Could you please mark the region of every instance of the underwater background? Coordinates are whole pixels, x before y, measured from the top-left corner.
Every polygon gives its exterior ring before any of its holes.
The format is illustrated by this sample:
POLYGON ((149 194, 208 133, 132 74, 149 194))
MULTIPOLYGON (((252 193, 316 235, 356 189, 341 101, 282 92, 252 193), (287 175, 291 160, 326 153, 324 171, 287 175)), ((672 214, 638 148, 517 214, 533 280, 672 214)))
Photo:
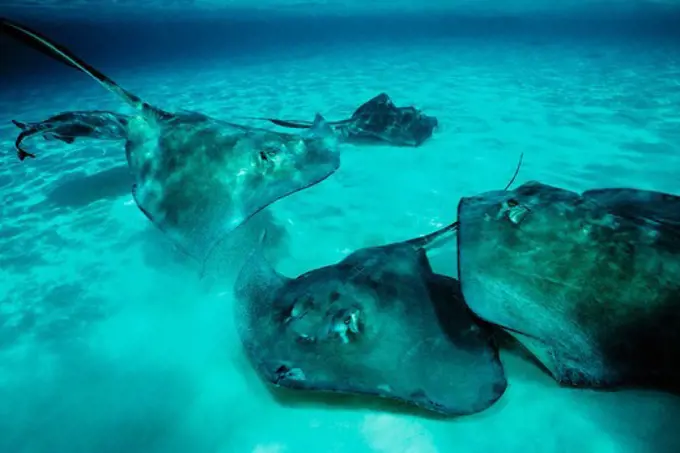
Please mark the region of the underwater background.
MULTIPOLYGON (((0 142, 4 155, 0 171, 0 453, 204 453, 520 453, 667 453, 680 452, 680 399, 657 392, 634 391, 602 392, 561 388, 536 366, 511 351, 501 351, 510 387, 499 402, 480 414, 447 420, 360 398, 303 397, 290 392, 269 390, 249 366, 233 326, 231 284, 243 256, 256 244, 261 226, 273 227, 278 269, 291 276, 338 261, 355 249, 421 236, 453 221, 459 198, 504 186, 523 151, 524 163, 516 183, 535 180, 573 190, 622 186, 680 193, 680 1, 497 0, 403 1, 79 1, 1 1, 0 15, 19 20, 61 42, 129 90, 169 110, 196 110, 216 117, 253 116, 312 119, 317 111, 331 119, 342 119, 379 92, 387 92, 398 105, 413 105, 438 118, 440 127, 420 148, 343 145, 342 167, 328 180, 277 202, 251 221, 251 228, 230 243, 210 278, 200 279, 195 267, 146 219, 133 202, 122 144, 82 139, 71 145, 34 138, 29 146, 40 158, 19 163, 13 148, 18 130, 10 120, 38 121, 63 110, 130 110, 86 76, 0 37, 0 142)), ((452 244, 431 257, 436 272, 456 275, 456 253, 452 244)))

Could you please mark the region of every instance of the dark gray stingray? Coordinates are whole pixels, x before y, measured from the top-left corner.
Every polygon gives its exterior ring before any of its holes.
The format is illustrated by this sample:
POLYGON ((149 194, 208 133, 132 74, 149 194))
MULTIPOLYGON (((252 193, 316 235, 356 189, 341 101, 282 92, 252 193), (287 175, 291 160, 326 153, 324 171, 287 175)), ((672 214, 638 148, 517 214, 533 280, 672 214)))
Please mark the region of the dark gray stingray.
POLYGON ((35 154, 26 151, 21 145, 23 141, 32 136, 39 135, 47 140, 54 139, 70 144, 78 138, 93 138, 105 140, 125 140, 127 136, 127 126, 130 116, 108 111, 72 111, 60 113, 38 122, 23 122, 11 120, 21 131, 15 142, 18 157, 22 162, 26 157, 35 158, 35 154))
MULTIPOLYGON (((237 328, 248 357, 253 366, 264 379, 278 386, 328 392, 374 395, 397 400, 448 415, 462 415, 481 411, 493 404, 505 391, 506 380, 491 333, 479 324, 465 306, 457 279, 433 273, 426 252, 441 240, 447 239, 458 228, 458 221, 424 237, 388 245, 357 250, 337 264, 313 270, 292 280, 278 274, 257 249, 240 271, 235 286, 237 328)), ((522 154, 514 173, 504 190, 512 185, 521 167, 522 154)))
POLYGON ((311 131, 304 135, 285 134, 245 127, 212 118, 197 112, 182 111, 170 113, 151 105, 124 89, 63 46, 16 22, 1 19, 2 32, 69 66, 87 74, 134 108, 138 114, 129 119, 127 126, 126 154, 133 178, 133 194, 138 207, 183 250, 203 262, 217 242, 241 225, 256 213, 277 200, 318 183, 332 174, 340 166, 336 137, 318 114, 311 131))
POLYGON ((389 245, 358 250, 336 264, 313 270, 292 280, 278 274, 263 257, 259 250, 251 256, 238 276, 235 289, 237 301, 236 316, 238 331, 248 358, 261 377, 274 385, 297 389, 378 396, 404 402, 447 415, 463 415, 482 411, 494 403, 505 391, 506 381, 492 334, 477 322, 465 305, 456 279, 433 273, 425 249, 434 241, 456 230, 455 223, 425 237, 389 245))
POLYGON ((591 387, 639 386, 676 391, 680 390, 680 230, 680 197, 657 192, 631 189, 601 189, 577 193, 531 181, 510 192, 490 192, 460 200, 458 211, 459 276, 466 301, 472 310, 483 319, 505 328, 530 349, 561 384, 591 387))
MULTIPOLYGON (((347 119, 328 123, 345 142, 352 143, 371 143, 382 142, 397 146, 419 146, 433 135, 433 131, 438 127, 438 121, 436 117, 426 115, 420 110, 413 106, 403 107, 397 107, 386 93, 381 93, 363 104, 347 119)), ((312 126, 309 121, 268 118, 249 118, 254 119, 266 120, 283 127, 294 128, 308 128, 312 126)))

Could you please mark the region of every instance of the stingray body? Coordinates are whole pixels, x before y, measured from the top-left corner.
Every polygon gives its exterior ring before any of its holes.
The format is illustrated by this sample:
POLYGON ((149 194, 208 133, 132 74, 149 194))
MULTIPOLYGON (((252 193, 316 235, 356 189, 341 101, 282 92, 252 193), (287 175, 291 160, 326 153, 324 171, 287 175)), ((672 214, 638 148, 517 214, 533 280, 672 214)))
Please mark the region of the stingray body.
POLYGON ((130 116, 108 111, 94 111, 77 111, 63 112, 38 122, 23 122, 12 120, 13 124, 18 127, 21 131, 15 143, 19 159, 23 161, 27 157, 35 158, 34 154, 25 151, 22 146, 22 142, 30 137, 38 135, 47 140, 55 139, 70 144, 78 138, 92 138, 106 140, 125 140, 127 136, 127 124, 130 116))
POLYGON ((506 329, 533 352, 559 382, 566 385, 607 388, 626 386, 639 386, 676 391, 680 390, 680 219, 680 197, 657 192, 631 189, 607 189, 587 191, 581 194, 531 181, 510 192, 490 192, 460 200, 459 209, 459 275, 465 299, 472 310, 482 318, 506 329))
POLYGON ((126 149, 129 165, 137 179, 133 192, 135 200, 144 213, 170 237, 191 255, 205 259, 216 243, 226 234, 237 228, 253 215, 276 200, 317 183, 329 176, 339 167, 339 158, 329 134, 329 140, 323 139, 323 120, 319 116, 313 132, 308 137, 249 128, 216 120, 198 113, 186 112, 164 121, 162 127, 153 131, 152 137, 144 121, 131 121, 126 149))
POLYGON ((216 243, 259 211, 277 200, 320 182, 332 174, 340 166, 336 137, 318 114, 310 130, 303 134, 285 134, 245 127, 213 118, 197 112, 183 111, 171 113, 149 104, 121 87, 105 75, 82 60, 65 47, 27 27, 6 19, 1 19, 2 32, 66 65, 85 73, 136 110, 127 123, 126 154, 134 181, 133 194, 138 207, 185 252, 204 262, 216 243))
POLYGON ((370 395, 397 400, 446 415, 463 415, 481 411, 489 407, 505 392, 506 380, 491 333, 478 323, 463 301, 457 280, 433 273, 426 255, 426 246, 455 229, 455 224, 425 237, 395 244, 358 250, 336 264, 310 271, 293 279, 282 276, 273 269, 258 250, 247 261, 236 282, 238 331, 250 362, 263 379, 277 386, 315 391, 370 395))
MULTIPOLYGON (((430 138, 438 125, 438 121, 436 117, 426 115, 413 106, 397 107, 386 93, 381 93, 360 106, 349 119, 342 120, 329 123, 346 143, 386 143, 397 146, 408 146, 417 147, 430 138)), ((311 124, 307 121, 266 118, 257 118, 267 120, 282 127, 297 128, 309 128, 311 124)))

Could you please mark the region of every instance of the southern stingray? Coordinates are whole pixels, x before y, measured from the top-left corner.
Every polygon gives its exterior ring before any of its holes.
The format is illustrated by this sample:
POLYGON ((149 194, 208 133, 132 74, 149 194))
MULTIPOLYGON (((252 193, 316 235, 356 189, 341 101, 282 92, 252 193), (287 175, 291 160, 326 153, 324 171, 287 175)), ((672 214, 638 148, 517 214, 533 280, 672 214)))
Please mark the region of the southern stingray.
POLYGON ((446 415, 463 415, 482 411, 499 399, 506 389, 506 380, 492 333, 470 313, 463 299, 457 279, 433 273, 426 251, 455 233, 456 222, 426 236, 397 243, 357 250, 338 263, 309 271, 293 279, 282 276, 266 260, 260 248, 256 249, 240 271, 235 284, 236 309, 235 316, 238 332, 250 363, 264 380, 276 386, 316 391, 379 396, 403 402, 446 415))
MULTIPOLYGON (((316 391, 371 395, 397 400, 447 415, 463 415, 485 410, 505 392, 506 380, 491 333, 476 322, 463 301, 457 280, 433 273, 425 253, 426 240, 410 241, 356 251, 337 264, 313 270, 292 280, 278 274, 258 252, 248 260, 236 282, 238 332, 250 362, 263 379, 277 386, 316 391)), ((442 235, 451 230, 450 226, 433 235, 442 235)))
POLYGON ((127 126, 130 116, 108 111, 96 111, 77 111, 61 112, 42 121, 34 122, 23 122, 12 120, 13 124, 21 130, 15 142, 18 157, 22 162, 26 157, 35 158, 35 154, 26 151, 22 146, 22 142, 30 137, 38 135, 47 140, 55 139, 68 144, 74 143, 77 138, 93 138, 105 140, 127 140, 127 126))
POLYGON ((182 111, 171 113, 150 104, 124 89, 63 46, 27 27, 4 18, 0 21, 2 32, 66 65, 84 72, 135 109, 136 114, 127 122, 126 155, 134 182, 132 192, 137 205, 154 224, 162 230, 185 252, 203 262, 217 242, 245 222, 256 213, 277 200, 318 183, 332 174, 340 166, 336 137, 319 114, 306 135, 286 134, 246 127, 212 118, 198 112, 182 111))
MULTIPOLYGON (((413 106, 397 107, 386 93, 380 93, 357 108, 350 118, 329 123, 343 141, 350 143, 369 143, 382 142, 397 146, 419 146, 432 136, 433 132, 438 125, 438 118, 424 114, 420 109, 413 106)), ((290 128, 309 128, 313 124, 308 121, 267 118, 249 118, 269 121, 280 126, 290 128)))
POLYGON ((489 192, 460 200, 458 212, 459 277, 466 302, 479 317, 506 329, 528 348, 560 384, 596 388, 637 386, 680 392, 680 197, 659 192, 631 189, 603 189, 586 191, 582 194, 531 181, 509 192, 489 192))

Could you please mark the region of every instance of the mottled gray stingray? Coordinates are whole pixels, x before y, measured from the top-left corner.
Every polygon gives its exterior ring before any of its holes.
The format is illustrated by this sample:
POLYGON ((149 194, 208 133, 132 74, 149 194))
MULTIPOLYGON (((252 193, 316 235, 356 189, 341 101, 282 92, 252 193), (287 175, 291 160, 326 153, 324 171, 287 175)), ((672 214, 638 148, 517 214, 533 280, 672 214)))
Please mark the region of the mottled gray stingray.
POLYGON ((126 155, 134 179, 133 194, 138 207, 185 252, 204 262, 216 243, 259 211, 277 200, 318 183, 332 174, 339 166, 337 140, 325 121, 318 114, 312 129, 304 136, 248 128, 209 117, 200 113, 184 111, 169 113, 149 104, 121 87, 63 46, 16 22, 1 19, 2 32, 73 68, 85 73, 133 107, 138 114, 129 120, 126 155))
MULTIPOLYGON (((459 226, 454 223, 423 237, 384 246, 360 249, 336 264, 313 270, 293 279, 282 276, 267 262, 260 249, 256 250, 241 270, 235 284, 236 306, 235 318, 239 334, 250 362, 262 378, 277 386, 326 392, 373 395, 404 402, 447 415, 462 415, 482 411, 494 403, 505 392, 506 382, 492 334, 471 315, 463 300, 457 280, 432 271, 426 252, 441 240, 447 240, 459 226)), ((513 176, 504 190, 512 185, 522 164, 522 155, 513 176)))
POLYGON ((23 122, 12 120, 13 124, 18 127, 21 131, 15 142, 18 157, 22 162, 26 157, 35 158, 35 154, 26 151, 22 146, 23 141, 37 134, 47 140, 54 139, 70 144, 78 138, 94 138, 104 140, 125 140, 127 136, 127 124, 130 118, 129 116, 113 112, 93 110, 95 111, 76 111, 62 112, 39 122, 23 122))
MULTIPOLYGON (((381 93, 358 107, 350 118, 328 123, 345 142, 358 144, 363 143, 373 144, 377 142, 388 143, 395 146, 408 146, 417 147, 431 137, 434 131, 438 126, 438 121, 436 117, 424 114, 421 110, 413 106, 397 107, 386 93, 381 93)), ((283 127, 292 128, 308 128, 312 125, 309 121, 299 120, 268 118, 251 118, 250 119, 266 120, 283 127)))
POLYGON ((507 329, 537 357, 560 383, 567 385, 606 388, 636 386, 678 391, 680 385, 680 197, 657 192, 632 189, 604 189, 587 191, 581 194, 531 181, 509 192, 490 192, 460 200, 458 211, 459 276, 464 296, 470 308, 483 319, 507 329))
POLYGON ((397 400, 446 415, 463 415, 481 411, 492 405, 505 391, 506 381, 492 334, 477 322, 465 305, 456 279, 433 273, 425 249, 434 241, 456 230, 455 223, 427 236, 399 243, 358 250, 336 264, 310 271, 292 280, 278 274, 258 251, 251 256, 238 276, 235 291, 237 301, 236 316, 238 332, 250 362, 263 379, 277 386, 325 392, 371 395, 397 400))

